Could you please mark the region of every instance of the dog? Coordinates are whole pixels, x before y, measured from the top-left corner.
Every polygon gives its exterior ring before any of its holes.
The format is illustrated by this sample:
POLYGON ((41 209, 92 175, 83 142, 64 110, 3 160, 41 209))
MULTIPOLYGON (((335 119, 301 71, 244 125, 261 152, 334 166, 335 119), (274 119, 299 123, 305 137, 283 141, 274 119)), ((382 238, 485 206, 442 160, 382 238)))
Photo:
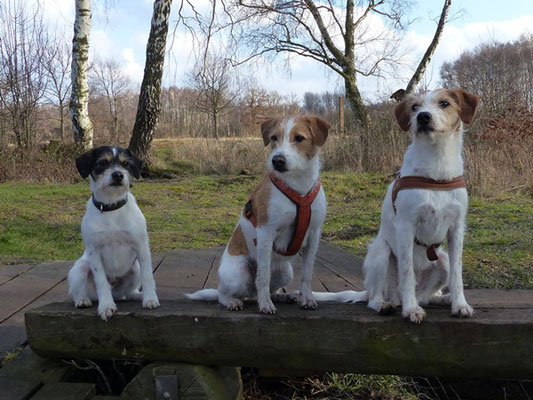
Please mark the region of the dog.
POLYGON ((142 300, 143 308, 152 309, 160 307, 152 271, 152 266, 146 222, 144 217, 130 191, 131 177, 140 178, 141 163, 128 149, 104 146, 89 151, 76 158, 76 166, 79 173, 83 178, 89 177, 92 195, 87 203, 81 229, 85 250, 81 258, 77 260, 69 272, 68 277, 69 293, 77 308, 91 307, 93 301, 98 301, 98 313, 105 322, 118 310, 114 300, 142 300))
POLYGON ((389 186, 382 208, 380 229, 376 238, 370 245, 364 263, 365 283, 368 299, 368 307, 382 313, 386 313, 396 306, 402 305, 402 315, 414 323, 421 323, 426 313, 421 306, 434 303, 451 305, 452 316, 470 317, 474 314, 464 295, 462 273, 462 254, 468 198, 463 175, 462 145, 463 141, 463 125, 472 122, 479 100, 478 96, 460 89, 451 90, 441 89, 414 96, 409 94, 395 107, 394 114, 401 129, 411 133, 412 142, 407 149, 399 175, 389 186), (446 238, 448 242, 448 253, 440 246, 446 238), (447 286, 450 294, 442 295, 442 289, 447 286))
POLYGON ((298 116, 291 118, 266 120, 261 126, 261 132, 265 147, 271 145, 272 150, 267 161, 267 171, 249 198, 222 257, 218 272, 219 282, 218 289, 205 289, 187 295, 188 299, 215 301, 233 311, 243 310, 243 299, 257 298, 259 312, 266 314, 275 314, 276 308, 272 301, 293 302, 298 300, 298 295, 278 292, 292 281, 293 275, 291 261, 301 248, 303 257, 303 263, 299 299, 301 307, 305 309, 316 309, 317 303, 311 288, 314 262, 318 247, 323 223, 326 213, 326 198, 319 180, 320 164, 320 150, 326 141, 330 124, 321 118, 308 116, 298 116))

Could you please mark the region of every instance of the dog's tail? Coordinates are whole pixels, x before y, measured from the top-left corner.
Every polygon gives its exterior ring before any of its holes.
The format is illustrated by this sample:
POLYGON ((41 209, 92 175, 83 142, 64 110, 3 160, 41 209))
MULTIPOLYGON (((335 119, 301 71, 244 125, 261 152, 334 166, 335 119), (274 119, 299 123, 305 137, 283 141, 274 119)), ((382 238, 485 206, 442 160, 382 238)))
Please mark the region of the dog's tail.
POLYGON ((193 300, 212 301, 218 301, 219 297, 218 290, 216 289, 203 289, 191 294, 185 294, 185 296, 189 299, 193 300))
POLYGON ((349 291, 333 292, 313 292, 313 296, 317 302, 326 303, 332 302, 343 303, 351 303, 368 301, 368 295, 366 291, 359 291, 347 290, 349 291))

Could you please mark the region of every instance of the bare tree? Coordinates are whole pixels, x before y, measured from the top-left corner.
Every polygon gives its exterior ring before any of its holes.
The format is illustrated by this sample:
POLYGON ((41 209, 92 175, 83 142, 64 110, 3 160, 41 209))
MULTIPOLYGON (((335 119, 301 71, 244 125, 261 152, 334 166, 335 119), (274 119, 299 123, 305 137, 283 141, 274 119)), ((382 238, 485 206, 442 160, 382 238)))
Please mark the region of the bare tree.
POLYGON ((358 76, 382 76, 397 64, 402 55, 399 44, 400 38, 394 31, 404 27, 403 16, 409 5, 409 0, 351 0, 337 1, 289 0, 285 1, 269 0, 237 0, 238 23, 243 27, 239 37, 251 50, 251 56, 263 55, 269 53, 291 53, 312 59, 326 66, 342 77, 344 81, 346 97, 356 118, 364 129, 368 127, 370 120, 357 85, 358 76), (383 28, 376 29, 372 22, 372 17, 380 17, 384 22, 383 28))
POLYGON ((189 82, 193 88, 197 90, 198 94, 195 104, 197 109, 207 114, 211 117, 213 125, 213 134, 215 138, 220 138, 219 127, 220 118, 229 112, 237 95, 236 86, 236 79, 229 61, 209 53, 189 74, 189 82))
POLYGON ((47 75, 43 67, 45 51, 49 45, 47 31, 43 23, 42 16, 38 6, 30 11, 27 1, 15 0, 10 0, 3 3, 0 12, 0 103, 4 113, 9 116, 9 122, 19 147, 28 148, 33 144, 36 134, 36 127, 37 109, 44 95, 47 84, 47 75))
POLYGON ((120 117, 123 112, 123 104, 131 88, 131 81, 121 68, 118 61, 111 59, 105 60, 97 59, 93 64, 90 74, 91 82, 96 94, 102 96, 106 100, 111 121, 111 138, 116 141, 119 135, 119 121, 120 117))
POLYGON ((47 47, 44 59, 44 68, 48 75, 49 80, 45 95, 48 102, 57 108, 58 115, 57 119, 60 125, 59 129, 61 141, 64 140, 66 112, 68 105, 67 99, 70 94, 71 89, 70 70, 72 54, 69 44, 62 42, 57 36, 50 46, 47 47))
POLYGON ((88 84, 88 60, 89 44, 91 25, 91 0, 75 0, 75 5, 76 13, 74 27, 74 33, 72 51, 71 78, 72 86, 70 104, 69 104, 75 143, 79 146, 82 151, 92 148, 93 144, 93 127, 88 112, 89 91, 88 84))
POLYGON ((533 35, 525 35, 515 42, 503 43, 485 43, 478 46, 473 50, 462 53, 457 60, 443 64, 440 72, 442 85, 448 88, 461 87, 478 94, 482 97, 485 111, 491 114, 501 114, 509 107, 518 106, 524 107, 529 111, 533 110, 533 35))
POLYGON ((413 93, 416 89, 425 72, 428 65, 429 64, 438 44, 446 23, 450 7, 451 7, 451 0, 445 0, 444 4, 436 30, 434 36, 420 62, 416 70, 408 84, 406 88, 404 93, 402 93, 402 97, 406 94, 413 93))
POLYGON ((172 0, 155 0, 154 5, 150 32, 147 45, 145 69, 139 99, 136 118, 131 139, 128 147, 141 159, 146 160, 149 151, 161 109, 161 86, 167 37, 169 24, 169 17, 172 0))

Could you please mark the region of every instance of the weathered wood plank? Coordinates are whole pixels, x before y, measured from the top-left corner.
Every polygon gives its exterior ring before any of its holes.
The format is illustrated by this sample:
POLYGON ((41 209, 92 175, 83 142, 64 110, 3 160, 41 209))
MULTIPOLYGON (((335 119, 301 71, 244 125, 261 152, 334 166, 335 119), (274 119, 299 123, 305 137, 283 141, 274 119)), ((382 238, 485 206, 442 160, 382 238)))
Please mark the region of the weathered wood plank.
POLYGON ((32 268, 34 266, 24 265, 0 265, 0 286, 22 274, 32 268))
POLYGON ((5 320, 0 325, 0 353, 2 352, 9 351, 25 342, 27 337, 24 322, 24 313, 29 310, 53 302, 67 301, 69 299, 68 292, 68 285, 65 279, 57 285, 40 297, 36 299, 26 306, 5 320))
POLYGON ((208 276, 209 271, 219 248, 212 249, 198 250, 180 250, 167 253, 161 264, 155 273, 155 277, 157 288, 159 299, 175 299, 183 296, 183 292, 199 290, 205 282, 208 276))
POLYGON ((85 383, 63 382, 58 382, 46 385, 33 396, 31 400, 86 400, 90 399, 96 394, 95 384, 85 383))
POLYGON ((474 318, 462 319, 450 317, 448 308, 432 308, 422 325, 409 324, 398 315, 380 316, 363 305, 321 305, 317 311, 303 311, 296 305, 279 304, 276 316, 260 315, 252 306, 239 313, 222 310, 217 303, 181 301, 166 301, 158 310, 143 310, 138 303, 122 303, 117 314, 108 322, 101 321, 92 310, 75 310, 70 304, 56 303, 26 313, 26 322, 30 345, 39 354, 52 357, 109 359, 141 356, 147 360, 163 360, 212 365, 228 365, 289 370, 332 371, 370 373, 392 373, 402 375, 483 378, 533 378, 533 341, 533 307, 520 309, 498 308, 478 308, 474 318))
POLYGON ((35 267, 14 279, 0 286, 0 299, 2 299, 2 307, 0 307, 0 324, 13 315, 31 303, 65 279, 68 270, 72 264, 71 262, 56 262, 54 263, 47 263, 41 264, 35 267))
POLYGON ((30 398, 42 386, 41 382, 33 380, 28 380, 23 377, 10 377, 0 376, 0 399, 11 400, 26 400, 30 398))
POLYGON ((363 290, 364 286, 363 259, 344 251, 337 247, 327 243, 321 240, 317 256, 317 262, 329 269, 339 277, 346 281, 358 290, 363 290))

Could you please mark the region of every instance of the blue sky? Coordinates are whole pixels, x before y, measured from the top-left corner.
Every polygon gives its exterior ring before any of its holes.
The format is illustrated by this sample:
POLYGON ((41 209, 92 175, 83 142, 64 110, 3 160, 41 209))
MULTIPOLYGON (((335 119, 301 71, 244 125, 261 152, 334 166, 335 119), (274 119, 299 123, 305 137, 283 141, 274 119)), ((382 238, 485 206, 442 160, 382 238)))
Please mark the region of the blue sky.
MULTIPOLYGON (((439 47, 428 70, 425 84, 429 87, 438 87, 438 71, 443 62, 452 61, 460 55, 462 51, 473 49, 478 43, 494 40, 503 42, 516 39, 528 32, 533 34, 533 0, 452 0, 451 16, 460 11, 460 16, 451 21, 446 27, 439 47)), ((119 61, 134 83, 139 84, 142 79, 146 41, 149 33, 153 0, 121 0, 107 1, 111 6, 104 10, 103 1, 93 1, 93 25, 91 41, 91 57, 113 58, 119 61)), ((385 80, 378 80, 371 78, 360 78, 359 84, 364 97, 370 100, 378 100, 388 96, 391 92, 405 85, 433 35, 436 24, 431 18, 438 18, 444 0, 419 0, 412 9, 409 17, 415 20, 406 33, 405 43, 409 43, 411 57, 396 75, 385 80)), ((289 72, 280 65, 267 63, 257 68, 245 66, 246 73, 254 75, 260 84, 270 90, 275 90, 283 94, 300 96, 306 91, 342 90, 342 84, 336 76, 320 65, 308 60, 294 57, 289 72)), ((184 85, 183 78, 194 62, 192 37, 182 30, 178 30, 176 39, 167 59, 165 73, 165 84, 184 85)), ((70 41, 74 16, 73 0, 40 0, 44 7, 46 17, 64 33, 65 39, 70 41)), ((199 9, 207 5, 207 0, 194 0, 199 9)), ((174 25, 177 11, 173 9, 171 16, 174 25)))

